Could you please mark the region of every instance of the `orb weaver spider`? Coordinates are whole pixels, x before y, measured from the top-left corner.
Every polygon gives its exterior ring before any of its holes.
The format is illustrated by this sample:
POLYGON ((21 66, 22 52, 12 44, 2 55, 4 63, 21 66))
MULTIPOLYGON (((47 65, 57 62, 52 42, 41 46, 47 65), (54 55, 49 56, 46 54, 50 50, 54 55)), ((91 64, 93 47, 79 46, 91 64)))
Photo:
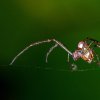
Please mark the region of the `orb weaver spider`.
MULTIPOLYGON (((10 64, 11 66, 13 64, 18 57, 30 48, 32 47, 40 44, 54 42, 55 44, 55 45, 51 47, 47 53, 46 58, 46 64, 48 61, 48 57, 53 50, 57 47, 59 46, 63 49, 68 53, 68 60, 67 60, 69 63, 69 56, 71 56, 72 57, 74 61, 76 61, 80 58, 81 58, 88 63, 90 63, 94 61, 94 55, 96 55, 96 60, 98 64, 100 64, 99 60, 99 56, 95 53, 93 49, 96 47, 99 47, 100 49, 100 42, 94 39, 87 37, 87 38, 79 42, 77 48, 73 53, 66 47, 60 42, 58 40, 54 39, 49 39, 41 41, 36 42, 31 44, 24 49, 19 53, 18 54, 18 55, 14 57, 10 64)), ((75 71, 76 69, 77 71, 77 65, 75 64, 71 64, 72 67, 70 68, 75 71)))

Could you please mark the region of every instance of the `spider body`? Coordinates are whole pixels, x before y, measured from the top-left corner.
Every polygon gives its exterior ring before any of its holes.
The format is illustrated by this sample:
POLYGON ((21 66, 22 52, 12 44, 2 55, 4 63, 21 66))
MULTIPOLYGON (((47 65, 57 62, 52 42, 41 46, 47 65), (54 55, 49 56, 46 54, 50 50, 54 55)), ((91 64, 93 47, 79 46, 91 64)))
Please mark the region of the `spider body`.
POLYGON ((85 61, 89 63, 91 63, 94 57, 94 55, 93 51, 86 42, 82 41, 80 43, 79 41, 78 48, 79 49, 75 50, 75 52, 73 54, 73 59, 75 60, 79 60, 77 59, 81 58, 85 61))
MULTIPOLYGON (((100 63, 99 60, 99 56, 94 52, 94 48, 96 47, 100 48, 100 42, 94 39, 90 38, 87 38, 79 42, 77 48, 73 53, 65 46, 59 41, 55 39, 49 39, 41 41, 36 42, 31 44, 24 49, 14 57, 10 64, 11 66, 13 64, 18 57, 30 48, 32 47, 40 44, 53 42, 56 44, 50 48, 46 55, 46 62, 48 62, 48 57, 51 52, 57 47, 59 46, 68 53, 68 63, 69 61, 69 56, 71 56, 72 57, 74 61, 76 61, 80 58, 81 58, 85 61, 89 63, 91 63, 94 59, 95 54, 97 59, 96 60, 97 64, 99 64, 100 63)), ((77 69, 77 65, 75 64, 71 64, 72 68, 72 70, 76 70, 77 69)))

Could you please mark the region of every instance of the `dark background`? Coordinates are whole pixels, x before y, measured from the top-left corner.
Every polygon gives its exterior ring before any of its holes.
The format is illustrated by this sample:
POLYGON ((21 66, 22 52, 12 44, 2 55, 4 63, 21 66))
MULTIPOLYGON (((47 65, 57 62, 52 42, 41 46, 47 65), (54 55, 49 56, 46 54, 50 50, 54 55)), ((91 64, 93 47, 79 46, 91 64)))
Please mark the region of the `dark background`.
MULTIPOLYGON (((73 72, 69 71, 68 73, 65 69, 68 68, 68 63, 66 62, 67 58, 67 53, 59 47, 55 49, 49 57, 49 62, 47 65, 45 62, 45 57, 46 53, 53 43, 45 44, 34 47, 30 49, 25 53, 19 57, 16 61, 13 66, 8 66, 12 59, 17 54, 24 48, 31 43, 36 41, 43 40, 50 38, 54 38, 62 42, 66 46, 73 52, 76 48, 79 41, 87 37, 91 37, 100 40, 100 1, 98 0, 83 0, 85 1, 79 0, 39 0, 35 1, 31 0, 4 0, 0 2, 0 66, 0 86, 1 98, 8 100, 20 100, 18 99, 25 100, 62 100, 66 99, 67 100, 100 100, 100 70, 93 70, 82 72, 73 72), (62 70, 59 69, 64 69, 62 70)), ((82 60, 77 61, 77 65, 83 69, 86 68, 100 68, 95 64, 88 64, 82 60)), ((96 49, 96 51, 99 55, 99 49, 96 49)))

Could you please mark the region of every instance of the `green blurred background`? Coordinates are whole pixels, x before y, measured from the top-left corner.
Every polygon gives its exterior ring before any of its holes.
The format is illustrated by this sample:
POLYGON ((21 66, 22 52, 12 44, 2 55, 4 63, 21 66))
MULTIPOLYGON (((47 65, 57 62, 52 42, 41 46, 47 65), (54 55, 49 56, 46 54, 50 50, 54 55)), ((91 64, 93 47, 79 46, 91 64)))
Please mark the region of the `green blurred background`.
MULTIPOLYGON (((68 68, 67 59, 67 55, 65 51, 60 48, 55 49, 49 57, 49 63, 45 65, 45 55, 48 50, 54 43, 45 44, 34 47, 29 50, 21 56, 19 58, 14 64, 13 66, 8 66, 11 61, 15 55, 28 45, 33 42, 50 38, 54 38, 62 42, 66 46, 73 52, 76 48, 79 41, 87 37, 91 37, 100 40, 99 36, 100 36, 100 0, 68 0, 36 0, 38 1, 32 0, 4 0, 0 2, 0 58, 0 77, 1 91, 5 92, 1 95, 7 94, 3 97, 9 98, 9 100, 15 100, 19 99, 24 100, 65 100, 63 99, 72 100, 100 100, 100 70, 95 71, 77 72, 73 72, 59 71, 54 69, 64 69, 68 68), (48 70, 42 69, 45 67, 52 68, 52 70, 48 70)), ((95 64, 88 64, 81 60, 76 63, 84 69, 84 68, 99 67, 95 64)), ((99 48, 95 51, 99 53, 99 48)))

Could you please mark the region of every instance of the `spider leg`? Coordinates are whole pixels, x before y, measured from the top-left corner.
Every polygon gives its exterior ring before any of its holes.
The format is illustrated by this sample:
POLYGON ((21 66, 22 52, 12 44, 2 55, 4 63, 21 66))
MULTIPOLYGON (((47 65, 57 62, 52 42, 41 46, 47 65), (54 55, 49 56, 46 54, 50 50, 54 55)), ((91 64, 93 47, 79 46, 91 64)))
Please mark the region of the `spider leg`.
POLYGON ((54 42, 60 46, 62 48, 68 53, 71 55, 73 54, 60 42, 54 39, 47 39, 49 40, 40 41, 33 43, 28 46, 19 53, 18 52, 17 56, 14 57, 10 64, 11 65, 14 63, 17 58, 30 48, 37 45, 45 43, 48 43, 53 41, 54 42))
POLYGON ((84 41, 91 41, 96 45, 94 46, 100 47, 100 42, 92 38, 86 37, 88 38, 84 39, 84 41))
POLYGON ((46 58, 46 64, 48 61, 48 57, 53 50, 59 45, 57 44, 55 44, 55 45, 51 47, 47 53, 46 58))
POLYGON ((69 62, 69 54, 68 52, 68 57, 67 61, 69 62))
POLYGON ((88 37, 87 38, 83 40, 88 41, 86 40, 91 41, 93 41, 97 43, 100 42, 92 38, 88 37))
POLYGON ((28 46, 19 53, 18 52, 17 56, 14 57, 10 64, 11 65, 14 63, 17 58, 30 48, 37 45, 44 43, 48 43, 52 41, 53 40, 47 39, 49 40, 40 41, 33 43, 28 46))
POLYGON ((46 62, 49 62, 47 60, 49 55, 52 51, 52 50, 58 46, 58 45, 66 51, 67 51, 68 55, 68 63, 69 61, 69 54, 72 55, 72 53, 60 42, 54 39, 52 40, 57 43, 52 47, 50 49, 48 53, 47 54, 46 58, 46 62))
POLYGON ((74 64, 71 64, 72 67, 72 71, 77 71, 78 70, 77 65, 73 63, 74 64))
POLYGON ((99 61, 99 57, 96 53, 97 60, 99 63, 100 59, 99 61))
POLYGON ((68 57, 67 61, 70 65, 70 69, 73 71, 77 71, 78 69, 77 65, 73 63, 70 63, 69 60, 69 56, 70 56, 68 52, 68 57))
POLYGON ((99 55, 96 54, 97 63, 100 67, 100 62, 99 55))
POLYGON ((62 43, 54 39, 52 40, 55 42, 63 49, 72 56, 72 52, 67 49, 62 43))
POLYGON ((98 45, 96 46, 100 48, 100 45, 98 45))

